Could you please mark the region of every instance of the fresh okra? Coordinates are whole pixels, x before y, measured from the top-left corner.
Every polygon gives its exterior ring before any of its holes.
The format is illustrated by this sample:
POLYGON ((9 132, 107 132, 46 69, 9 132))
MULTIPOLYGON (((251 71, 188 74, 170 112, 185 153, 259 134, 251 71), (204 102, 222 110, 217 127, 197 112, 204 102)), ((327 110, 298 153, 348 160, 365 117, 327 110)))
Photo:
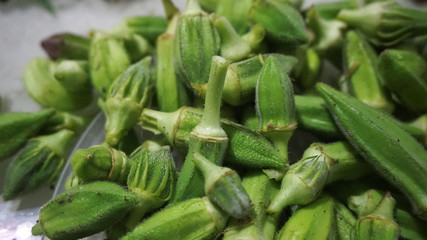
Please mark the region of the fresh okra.
POLYGON ((215 55, 212 59, 211 68, 203 114, 199 124, 192 129, 189 135, 188 152, 183 165, 181 169, 181 173, 178 179, 176 192, 171 202, 173 204, 188 199, 202 196, 204 192, 203 185, 203 177, 196 167, 193 162, 194 154, 199 153, 206 157, 210 161, 218 165, 222 165, 224 154, 227 148, 229 140, 227 135, 221 127, 220 120, 220 111, 222 92, 226 71, 230 61, 215 55))
POLYGON ((204 185, 205 193, 209 200, 216 204, 228 214, 235 218, 244 218, 249 216, 251 206, 251 202, 248 195, 242 185, 238 174, 232 169, 224 167, 220 167, 211 162, 199 153, 195 153, 193 158, 191 159, 202 173, 204 177, 204 185))
POLYGON ((357 220, 356 219, 350 210, 343 204, 337 201, 335 203, 335 219, 334 219, 336 227, 336 233, 337 239, 350 240, 351 240, 355 225, 357 220))
POLYGON ((318 3, 313 5, 314 8, 319 14, 323 19, 329 20, 336 19, 337 16, 341 10, 346 9, 357 9, 359 5, 357 0, 340 0, 342 1, 338 1, 323 3, 318 3))
POLYGON ((67 129, 72 131, 74 132, 78 132, 85 128, 89 123, 90 118, 81 116, 67 112, 61 112, 57 111, 53 116, 48 119, 46 124, 45 125, 42 129, 43 132, 55 132, 59 131, 63 129, 67 129))
POLYGON ((344 9, 340 11, 337 17, 340 20, 345 22, 349 25, 357 28, 369 37, 371 41, 378 45, 391 46, 396 44, 407 38, 425 34, 427 33, 427 16, 426 11, 414 8, 405 8, 395 1, 384 1, 371 3, 358 9, 344 9))
POLYGON ((370 172, 370 167, 360 159, 356 152, 352 149, 350 145, 344 142, 338 142, 334 143, 326 144, 313 143, 304 153, 301 160, 291 166, 283 178, 281 189, 272 201, 268 209, 269 212, 278 213, 286 206, 298 204, 306 204, 311 202, 316 199, 323 189, 325 185, 338 180, 351 179, 358 178, 370 172))
POLYGON ((9 166, 6 176, 4 191, 2 196, 5 201, 13 199, 18 196, 35 190, 44 184, 52 183, 57 178, 63 167, 65 162, 67 148, 72 139, 74 132, 65 129, 51 135, 41 136, 30 139, 24 148, 9 166))
POLYGON ((95 182, 75 187, 68 190, 52 199, 41 208, 38 221, 32 230, 33 235, 44 235, 53 240, 71 240, 89 236, 102 231, 111 226, 123 217, 137 202, 137 197, 120 186, 109 182, 95 182))
POLYGON ((150 16, 141 16, 137 17, 133 17, 124 19, 122 23, 116 28, 133 33, 137 34, 146 39, 151 43, 154 43, 159 36, 166 30, 168 24, 166 19, 162 17, 150 16))
POLYGON ((378 173, 392 184, 401 190, 411 202, 413 213, 422 219, 427 219, 427 192, 426 185, 422 183, 427 182, 427 154, 425 150, 419 143, 400 127, 393 122, 390 117, 369 107, 361 102, 324 84, 317 84, 317 90, 325 100, 329 109, 332 113, 341 130, 348 140, 373 167, 378 173))
POLYGON ((27 140, 35 135, 56 112, 52 109, 47 109, 32 113, 4 113, 0 114, 0 161, 5 159, 17 151, 27 140))
POLYGON ((318 80, 318 76, 321 70, 322 60, 319 55, 314 48, 305 45, 299 46, 296 50, 296 54, 298 61, 292 74, 298 79, 297 82, 298 86, 304 91, 312 89, 318 80))
POLYGON ((230 22, 230 23, 239 35, 243 34, 248 30, 248 26, 246 22, 247 20, 248 13, 251 7, 254 0, 238 0, 240 1, 232 0, 218 0, 215 11, 216 14, 226 17, 230 22))
POLYGON ((151 78, 150 72, 150 68, 152 61, 151 57, 146 57, 128 68, 113 82, 106 96, 105 103, 101 103, 101 106, 107 118, 105 126, 106 136, 105 138, 107 143, 115 147, 121 139, 125 136, 130 129, 136 125, 139 119, 142 109, 147 106, 150 102, 154 82, 151 78))
POLYGON ((400 103, 403 105, 409 110, 422 113, 427 112, 427 65, 424 59, 421 58, 418 54, 407 51, 388 49, 381 53, 378 64, 379 73, 384 83, 398 98, 400 103))
POLYGON ((56 34, 42 40, 41 45, 45 51, 52 60, 61 59, 84 60, 88 59, 90 44, 90 39, 86 37, 77 35, 70 33, 64 33, 60 34, 56 34))
POLYGON ((158 240, 181 239, 209 239, 216 236, 221 231, 225 228, 226 223, 228 219, 228 215, 215 205, 210 202, 207 197, 202 198, 197 198, 186 200, 168 208, 166 208, 156 213, 137 226, 134 230, 123 237, 122 240, 156 239, 158 240))

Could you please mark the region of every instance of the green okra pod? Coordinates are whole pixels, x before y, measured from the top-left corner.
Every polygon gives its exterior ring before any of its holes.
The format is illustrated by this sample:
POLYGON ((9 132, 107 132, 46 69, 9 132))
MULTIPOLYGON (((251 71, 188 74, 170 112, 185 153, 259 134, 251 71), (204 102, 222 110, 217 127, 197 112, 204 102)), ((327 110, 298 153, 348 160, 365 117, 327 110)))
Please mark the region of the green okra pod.
POLYGON ((339 12, 343 9, 357 9, 359 5, 358 1, 356 0, 341 0, 341 1, 318 3, 314 4, 313 6, 320 16, 321 17, 327 20, 331 20, 336 19, 337 16, 339 12))
POLYGON ((16 113, 12 112, 0 114, 0 160, 4 160, 6 158, 10 156, 22 147, 28 139, 34 136, 40 131, 45 124, 56 112, 52 109, 47 109, 32 113, 16 113))
POLYGON ((199 3, 201 7, 205 10, 209 12, 214 12, 216 9, 219 2, 219 0, 198 0, 199 3))
POLYGON ((350 210, 343 204, 337 201, 335 201, 335 219, 334 219, 336 227, 336 233, 337 239, 347 240, 351 240, 354 228, 355 225, 357 220, 350 210))
POLYGON ((414 8, 404 7, 395 1, 384 1, 372 3, 357 9, 344 9, 340 11, 337 17, 340 20, 345 22, 349 25, 357 28, 370 38, 371 41, 378 45, 391 46, 401 42, 402 40, 427 33, 427 15, 425 10, 414 8))
POLYGON ((131 65, 131 62, 124 45, 124 40, 107 33, 99 32, 95 32, 90 46, 89 57, 90 70, 92 83, 101 96, 105 99, 111 85, 117 77, 131 65))
POLYGON ((267 214, 266 210, 273 196, 277 194, 279 187, 276 181, 268 178, 266 174, 259 170, 257 171, 253 171, 247 174, 243 177, 242 184, 249 196, 252 203, 252 206, 248 222, 240 221, 236 219, 231 219, 225 232, 223 240, 239 239, 254 240, 262 240, 273 239, 277 229, 277 223, 279 218, 279 214, 267 214))
POLYGON ((423 113, 427 112, 427 65, 424 59, 416 53, 400 50, 388 49, 381 53, 378 63, 378 68, 380 76, 387 88, 397 96, 401 104, 408 109, 415 112, 419 112, 423 113))
POLYGON ((309 40, 305 29, 304 22, 301 15, 298 11, 285 1, 277 0, 256 0, 253 4, 248 17, 254 22, 263 24, 267 34, 267 36, 275 41, 289 45, 297 45, 305 43, 309 40))
POLYGON ((77 150, 72 156, 70 161, 75 175, 79 178, 86 182, 95 181, 106 180, 122 184, 126 183, 129 172, 133 162, 121 151, 102 145, 95 145, 88 148, 77 150))
POLYGON ((228 219, 228 215, 215 205, 210 202, 207 197, 202 198, 197 198, 186 200, 168 208, 166 208, 156 213, 141 223, 132 231, 123 237, 122 240, 156 239, 158 240, 181 239, 185 240, 196 239, 209 239, 216 236, 221 231, 225 228, 226 223, 228 219))
POLYGON ((163 33, 165 32, 168 24, 166 19, 164 17, 150 16, 140 16, 136 17, 132 17, 124 19, 122 23, 116 28, 121 30, 137 34, 146 39, 151 43, 155 43, 156 39, 163 33))
POLYGON ((268 209, 269 212, 278 213, 286 206, 298 204, 306 204, 311 202, 316 199, 326 185, 337 180, 353 179, 358 178, 370 172, 370 168, 346 142, 334 142, 336 143, 325 144, 313 143, 304 153, 301 160, 291 166, 283 178, 280 192, 275 197, 272 201, 268 209))
POLYGON ((303 90, 306 91, 312 89, 318 80, 320 71, 321 70, 322 60, 321 58, 314 48, 306 45, 302 45, 296 49, 296 55, 298 62, 295 67, 293 74, 297 81, 297 85, 303 90))
POLYGON ((116 146, 121 139, 126 135, 129 130, 137 124, 142 111, 150 102, 152 94, 152 90, 154 83, 153 79, 151 78, 150 69, 152 61, 152 57, 146 57, 128 68, 113 82, 106 96, 105 103, 101 104, 102 108, 107 118, 105 126, 106 136, 106 142, 112 146, 116 146))
POLYGON ((359 34, 353 31, 349 31, 346 35, 344 50, 346 73, 348 79, 346 83, 349 87, 351 94, 366 104, 374 108, 388 112, 392 112, 394 107, 386 93, 384 88, 381 82, 377 67, 378 63, 378 58, 373 48, 367 42, 363 40, 359 34))
POLYGON ((176 71, 187 87, 191 88, 198 95, 204 96, 206 90, 205 85, 209 79, 210 65, 212 57, 218 54, 219 48, 219 39, 215 29, 207 13, 202 10, 196 0, 189 0, 185 10, 181 15, 178 21, 175 36, 175 50, 174 48, 175 65, 176 71))
MULTIPOLYGON (((221 121, 221 127, 226 133, 229 140, 228 146, 225 152, 224 160, 231 163, 250 168, 280 168, 284 167, 282 157, 279 153, 267 139, 260 134, 234 122, 223 119, 221 121)), ((202 115, 199 110, 189 107, 181 107, 178 111, 171 113, 166 113, 157 111, 150 109, 144 109, 141 117, 141 121, 140 125, 145 129, 153 132, 157 134, 161 133, 165 135, 170 143, 179 149, 188 149, 190 132, 201 122, 202 115)))
POLYGON ((220 167, 211 162, 199 153, 195 153, 193 158, 191 159, 202 173, 204 177, 204 191, 209 200, 216 204, 228 214, 235 218, 244 218, 249 216, 251 206, 251 202, 248 195, 242 185, 238 174, 232 169, 225 167, 220 167))
POLYGON ((41 46, 52 60, 61 59, 84 60, 88 59, 90 44, 90 39, 87 37, 74 34, 70 33, 61 33, 50 36, 45 39, 41 40, 41 46))
MULTIPOLYGON (((88 78, 81 79, 72 84, 69 81, 61 82, 63 80, 55 78, 55 72, 61 63, 60 61, 54 62, 48 59, 40 58, 34 58, 27 66, 24 72, 24 84, 27 92, 30 96, 32 98, 43 107, 50 107, 64 111, 69 111, 81 109, 87 106, 92 100, 92 90, 88 78)), ((84 70, 77 69, 79 72, 84 70)), ((72 70, 73 74, 76 72, 72 70)))
POLYGON ((72 131, 65 129, 53 134, 42 136, 30 139, 26 145, 20 153, 9 166, 6 176, 3 195, 2 196, 5 201, 13 199, 21 195, 35 190, 44 184, 52 183, 58 176, 64 166, 66 155, 66 151, 72 139, 74 134, 72 131))
POLYGON ((239 35, 244 34, 248 30, 248 26, 247 22, 248 14, 254 0, 238 0, 240 1, 232 0, 218 0, 218 4, 216 6, 215 13, 221 16, 225 16, 230 22, 230 23, 239 35))
POLYGON ((278 234, 276 239, 281 240, 291 239, 300 240, 304 239, 317 240, 333 239, 335 234, 334 217, 334 210, 335 200, 331 197, 326 195, 321 197, 311 204, 307 205, 296 211, 285 224, 278 234))
POLYGON ((78 132, 84 129, 90 122, 91 118, 89 117, 85 117, 67 112, 61 112, 57 111, 52 117, 50 117, 45 125, 42 129, 43 132, 56 132, 62 130, 62 129, 66 129, 70 130, 74 132, 78 132))
POLYGON ((122 187, 116 184, 108 182, 94 182, 72 188, 59 195, 47 203, 41 208, 38 221, 32 230, 33 235, 44 235, 53 240, 71 240, 89 236, 102 231, 111 226, 123 217, 136 203, 137 199, 134 194, 127 191, 122 187))
POLYGON ((70 92, 79 93, 86 93, 91 90, 91 86, 89 70, 89 65, 87 61, 64 60, 60 60, 58 64, 53 72, 55 79, 70 92))
POLYGON ((318 84, 317 89, 327 103, 328 108, 335 117, 334 119, 337 123, 343 133, 349 141, 382 177, 401 190, 412 203, 413 213, 417 215, 422 219, 427 219, 427 189, 424 183, 427 182, 427 154, 422 146, 404 130, 397 125, 390 117, 369 107, 361 102, 345 94, 339 92, 325 84, 318 84))
POLYGON ((203 114, 200 122, 191 131, 189 135, 189 143, 188 152, 183 165, 181 169, 181 173, 177 182, 177 190, 171 202, 173 204, 183 200, 202 196, 204 192, 203 183, 203 176, 196 168, 193 161, 194 154, 199 153, 203 155, 212 162, 218 165, 222 165, 224 155, 228 145, 228 139, 227 135, 222 128, 220 122, 220 111, 222 92, 226 71, 230 61, 218 56, 213 56, 211 66, 211 71, 209 79, 203 114))

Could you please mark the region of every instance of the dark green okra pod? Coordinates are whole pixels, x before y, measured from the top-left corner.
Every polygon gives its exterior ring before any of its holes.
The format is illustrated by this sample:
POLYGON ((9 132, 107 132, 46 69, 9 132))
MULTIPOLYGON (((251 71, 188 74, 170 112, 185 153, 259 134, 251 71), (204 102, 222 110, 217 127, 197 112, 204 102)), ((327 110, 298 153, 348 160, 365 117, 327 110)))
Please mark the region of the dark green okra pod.
POLYGON ((192 160, 204 176, 204 191, 209 200, 216 204, 228 214, 235 218, 244 218, 249 216, 251 206, 251 202, 248 195, 242 185, 238 174, 232 169, 224 167, 220 167, 210 161, 200 154, 196 152, 192 160))
POLYGON ((89 58, 91 78, 93 85, 102 97, 105 99, 111 85, 122 72, 131 65, 130 60, 125 48, 123 39, 120 39, 110 34, 101 32, 95 32, 90 47, 89 58))
POLYGON ((50 135, 36 137, 31 139, 20 153, 9 166, 7 173, 3 195, 3 200, 10 200, 18 196, 35 190, 44 184, 52 183, 59 175, 65 162, 67 148, 68 148, 74 134, 72 131, 66 130, 65 129, 50 135))
POLYGON ((72 156, 70 161, 75 175, 80 179, 86 182, 101 180, 106 180, 118 183, 119 184, 125 184, 132 164, 132 161, 121 151, 102 145, 95 145, 88 148, 77 150, 72 156))
POLYGON ((337 180, 352 179, 360 177, 370 172, 370 167, 360 159, 356 152, 352 149, 350 145, 345 142, 334 142, 336 143, 325 144, 313 143, 304 153, 301 160, 291 166, 283 178, 280 192, 276 195, 268 209, 269 212, 278 213, 286 206, 298 204, 306 204, 311 202, 316 199, 326 185, 337 180))
POLYGON ((88 37, 81 36, 70 33, 63 33, 59 34, 55 34, 41 41, 41 45, 50 58, 54 60, 59 59, 87 60, 89 55, 90 41, 88 37))
POLYGON ((217 55, 219 50, 219 39, 212 23, 207 13, 201 10, 197 0, 189 0, 185 10, 179 18, 175 34, 175 50, 174 54, 175 60, 175 67, 179 77, 189 88, 193 89, 196 94, 203 96, 205 95, 206 85, 209 79, 210 64, 213 56, 217 55))
POLYGON ((424 59, 422 58, 416 53, 400 50, 388 49, 381 53, 378 64, 378 69, 382 80, 387 88, 396 95, 402 105, 411 111, 424 113, 427 112, 427 65, 424 59))
POLYGON ((126 135, 129 130, 137 124, 142 111, 150 102, 154 82, 151 77, 150 72, 150 68, 152 61, 151 57, 147 57, 132 65, 117 78, 112 84, 106 96, 105 103, 101 103, 101 106, 107 118, 105 126, 106 136, 106 142, 112 146, 116 146, 121 139, 126 135))
POLYGON ((152 239, 160 240, 181 239, 209 239, 213 237, 225 228, 226 223, 228 219, 228 215, 215 205, 211 203, 207 197, 202 198, 196 198, 187 200, 170 207, 164 209, 156 213, 141 223, 131 232, 122 238, 122 240, 129 240, 152 239))
POLYGON ((49 119, 56 112, 52 109, 47 109, 32 113, 4 113, 0 114, 0 161, 11 155, 17 151, 20 147, 24 145, 27 140, 35 135, 45 124, 49 119))
POLYGON ((216 56, 212 57, 211 69, 203 114, 200 123, 196 125, 189 135, 189 149, 184 164, 181 169, 181 173, 177 182, 177 190, 171 202, 173 204, 188 199, 202 196, 204 192, 203 185, 203 177, 196 168, 192 160, 194 154, 199 153, 203 155, 212 162, 218 165, 222 165, 224 154, 228 144, 228 139, 227 135, 221 127, 220 120, 220 111, 222 91, 227 68, 230 62, 222 57, 216 56))
POLYGON ((277 229, 277 222, 279 218, 279 214, 267 214, 266 210, 273 196, 277 194, 279 187, 276 181, 268 178, 266 174, 258 170, 249 173, 243 177, 242 184, 249 196, 252 203, 252 206, 248 222, 240 221, 236 219, 231 219, 225 232, 223 240, 241 239, 252 240, 262 240, 273 239, 277 229))
POLYGON ((427 219, 427 184, 423 184, 427 182, 427 154, 425 150, 417 141, 401 128, 388 116, 371 108, 359 101, 345 94, 339 92, 325 84, 318 84, 317 89, 327 103, 328 108, 335 117, 335 120, 343 133, 349 141, 372 166, 378 173, 392 184, 401 190, 412 203, 413 213, 417 215, 422 219, 427 219))
POLYGON ((111 226, 123 217, 137 202, 137 198, 134 194, 127 191, 122 187, 116 184, 108 182, 95 182, 75 187, 68 190, 52 199, 41 208, 38 221, 32 230, 33 235, 44 235, 53 240, 71 240, 89 236, 102 231, 111 226))
POLYGON ((425 10, 404 7, 395 1, 384 1, 380 2, 372 3, 357 9, 344 9, 339 12, 338 19, 345 22, 349 25, 357 28, 370 38, 370 40, 376 44, 387 46, 392 46, 402 41, 402 40, 427 33, 427 15, 425 10))

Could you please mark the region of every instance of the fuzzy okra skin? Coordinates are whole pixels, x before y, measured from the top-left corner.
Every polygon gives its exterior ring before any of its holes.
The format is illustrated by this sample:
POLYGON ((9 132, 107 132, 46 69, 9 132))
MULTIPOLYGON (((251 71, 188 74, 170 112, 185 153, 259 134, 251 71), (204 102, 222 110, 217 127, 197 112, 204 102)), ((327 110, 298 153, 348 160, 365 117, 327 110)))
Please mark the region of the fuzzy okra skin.
POLYGON ((62 59, 84 60, 88 59, 90 44, 90 38, 83 36, 77 35, 70 33, 64 33, 60 34, 56 34, 49 37, 41 41, 41 45, 50 58, 54 60, 64 58, 62 59))
POLYGON ((326 101, 328 108, 334 116, 334 118, 343 133, 349 141, 372 166, 378 173, 392 184, 401 190, 412 203, 413 213, 422 219, 427 220, 427 175, 427 153, 423 147, 412 137, 397 125, 386 115, 369 107, 361 102, 345 94, 340 92, 325 84, 318 84, 316 87, 318 91, 326 101))
POLYGON ((127 213, 137 202, 137 197, 132 193, 127 191, 122 187, 116 184, 108 182, 94 182, 72 188, 56 197, 47 203, 41 208, 38 221, 32 230, 33 235, 44 235, 53 240, 71 240, 89 236, 102 231, 115 223, 127 213))
MULTIPOLYGON (((280 154, 268 140, 260 134, 241 125, 228 120, 222 119, 221 124, 222 129, 226 132, 229 142, 224 158, 226 162, 250 168, 283 168, 283 158, 280 154)), ((188 107, 181 107, 178 111, 171 113, 166 113, 144 108, 141 118, 141 126, 145 129, 158 134, 163 133, 168 139, 170 143, 179 149, 188 149, 189 139, 190 133, 201 120, 202 116, 201 111, 194 108, 188 107)))
POLYGON ((207 197, 197 198, 184 201, 173 206, 162 210, 156 213, 137 226, 133 231, 124 236, 121 240, 130 240, 151 239, 162 240, 179 239, 183 240, 200 239, 210 239, 223 230, 228 219, 228 215, 209 201, 207 197))

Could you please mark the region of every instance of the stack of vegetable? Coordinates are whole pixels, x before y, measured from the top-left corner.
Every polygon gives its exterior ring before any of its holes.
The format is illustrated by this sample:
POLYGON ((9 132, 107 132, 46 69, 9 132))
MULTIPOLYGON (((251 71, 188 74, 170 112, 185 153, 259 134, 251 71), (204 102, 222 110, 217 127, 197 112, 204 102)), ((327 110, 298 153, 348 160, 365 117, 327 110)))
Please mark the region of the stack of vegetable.
POLYGON ((71 111, 85 107, 91 100, 92 87, 97 90, 98 104, 106 116, 105 143, 74 152, 70 161, 74 172, 65 185, 66 191, 45 204, 40 211, 39 220, 32 229, 34 235, 44 235, 52 239, 76 239, 104 231, 109 239, 427 239, 427 153, 425 149, 427 129, 427 12, 402 6, 394 1, 367 1, 360 5, 354 0, 315 4, 305 11, 300 9, 302 2, 297 0, 189 0, 184 11, 180 12, 170 0, 162 0, 167 18, 139 17, 127 19, 109 31, 93 31, 89 37, 66 34, 52 36, 42 43, 52 60, 37 58, 28 65, 24 78, 29 94, 45 108, 55 108, 28 115, 3 114, 0 119, 1 129, 8 137, 2 140, 7 155, 41 129, 57 133, 32 139, 10 167, 3 199, 7 200, 33 189, 42 182, 54 180, 63 163, 65 140, 58 139, 68 134, 67 125, 55 117, 58 111, 71 111), (139 126, 162 137, 139 140, 134 131, 139 126), (321 82, 321 72, 334 67, 342 77, 321 82), (302 154, 292 150, 295 142, 306 148, 302 154), (182 166, 176 167, 177 154, 185 158, 182 166), (290 161, 291 156, 300 160, 290 161))

